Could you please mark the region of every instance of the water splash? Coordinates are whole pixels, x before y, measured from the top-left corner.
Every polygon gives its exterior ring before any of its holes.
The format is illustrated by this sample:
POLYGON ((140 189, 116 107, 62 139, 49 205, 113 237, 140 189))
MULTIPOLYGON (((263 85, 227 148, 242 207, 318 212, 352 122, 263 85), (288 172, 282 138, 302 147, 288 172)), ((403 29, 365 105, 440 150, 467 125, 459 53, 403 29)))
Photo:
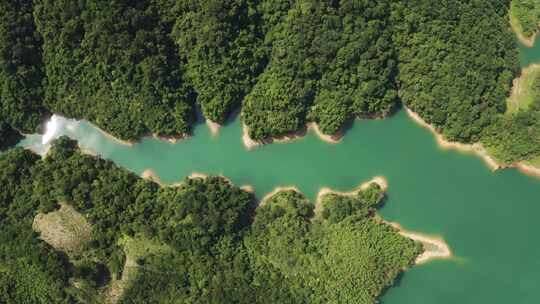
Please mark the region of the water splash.
POLYGON ((46 130, 45 134, 42 135, 42 142, 41 140, 42 145, 46 145, 50 143, 54 138, 55 140, 55 135, 57 135, 58 131, 61 127, 61 117, 60 117, 55 114, 51 118, 46 124, 46 130))
POLYGON ((52 142, 60 137, 65 135, 71 138, 78 139, 76 135, 77 131, 80 126, 81 122, 76 120, 70 119, 54 114, 45 125, 45 134, 33 134, 27 135, 25 139, 18 144, 18 145, 29 149, 43 156, 49 151, 52 142))

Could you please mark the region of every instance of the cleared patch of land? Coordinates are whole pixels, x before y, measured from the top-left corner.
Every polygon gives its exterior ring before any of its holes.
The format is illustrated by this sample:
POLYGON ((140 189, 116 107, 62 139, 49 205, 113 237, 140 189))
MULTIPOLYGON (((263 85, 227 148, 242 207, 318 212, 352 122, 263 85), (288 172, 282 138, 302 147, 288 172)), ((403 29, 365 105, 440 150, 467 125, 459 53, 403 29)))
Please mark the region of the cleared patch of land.
POLYGON ((103 290, 103 299, 105 303, 115 304, 119 301, 126 289, 135 277, 136 277, 137 273, 141 266, 137 262, 137 261, 151 254, 165 253, 171 250, 169 247, 158 242, 141 236, 134 237, 125 237, 119 240, 119 244, 123 247, 126 258, 121 278, 116 280, 112 280, 110 284, 103 290))
POLYGON ((61 203, 59 210, 45 214, 41 213, 36 216, 33 223, 33 227, 35 231, 40 233, 40 237, 56 249, 64 252, 71 257, 76 257, 83 253, 86 245, 90 240, 92 236, 92 228, 84 216, 79 213, 72 207, 65 203, 61 203))
POLYGON ((539 94, 534 89, 534 85, 537 80, 540 76, 540 65, 532 65, 522 71, 521 77, 514 80, 511 96, 507 100, 507 110, 506 114, 509 115, 514 114, 521 110, 526 110, 533 102, 537 98, 539 94))

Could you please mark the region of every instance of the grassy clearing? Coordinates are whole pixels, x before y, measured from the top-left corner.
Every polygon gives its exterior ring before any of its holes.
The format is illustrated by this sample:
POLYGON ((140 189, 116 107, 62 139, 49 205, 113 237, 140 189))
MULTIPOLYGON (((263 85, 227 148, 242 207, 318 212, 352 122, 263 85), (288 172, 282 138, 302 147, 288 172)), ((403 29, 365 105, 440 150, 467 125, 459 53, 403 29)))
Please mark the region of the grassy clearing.
POLYGON ((110 284, 105 289, 102 294, 103 302, 113 304, 118 302, 134 277, 135 278, 140 267, 137 261, 151 254, 165 253, 171 250, 168 246, 141 236, 131 237, 126 237, 119 240, 119 245, 123 246, 126 257, 122 278, 118 280, 112 280, 110 284))
POLYGON ((92 239, 92 228, 84 216, 77 212, 70 206, 64 203, 60 203, 61 208, 56 211, 45 214, 40 213, 34 218, 33 229, 40 234, 41 239, 48 243, 56 249, 64 252, 72 258, 79 256, 83 253, 87 243, 92 239))
POLYGON ((539 98, 540 92, 536 92, 534 89, 534 84, 540 76, 540 65, 534 65, 530 67, 523 70, 521 77, 514 81, 514 85, 511 96, 507 100, 507 110, 506 114, 509 115, 514 114, 522 110, 527 110, 534 100, 539 98))
POLYGON ((146 237, 137 236, 133 238, 129 237, 125 237, 120 240, 119 244, 124 247, 124 251, 126 255, 126 260, 131 260, 135 264, 137 264, 136 261, 149 255, 154 254, 165 253, 171 250, 170 247, 159 242, 145 238, 146 237))

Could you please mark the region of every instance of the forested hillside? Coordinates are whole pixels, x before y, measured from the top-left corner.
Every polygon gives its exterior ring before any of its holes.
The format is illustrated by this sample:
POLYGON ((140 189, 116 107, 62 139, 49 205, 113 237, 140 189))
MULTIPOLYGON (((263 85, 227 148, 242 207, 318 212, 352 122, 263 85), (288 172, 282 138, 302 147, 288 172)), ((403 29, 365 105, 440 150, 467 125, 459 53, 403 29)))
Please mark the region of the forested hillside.
POLYGON ((251 89, 267 61, 266 51, 263 42, 261 14, 257 13, 256 1, 240 0, 219 0, 203 1, 191 0, 189 1, 177 1, 175 7, 169 12, 175 20, 172 36, 179 47, 179 55, 186 64, 185 69, 185 74, 190 80, 197 94, 197 102, 201 105, 204 116, 212 121, 222 124, 234 109, 239 107, 244 97, 251 89))
POLYGON ((0 151, 5 149, 17 143, 21 138, 20 134, 15 130, 8 124, 0 120, 0 151))
POLYGON ((0 303, 100 303, 111 300, 111 293, 120 292, 119 302, 124 303, 278 303, 290 302, 329 303, 374 303, 385 287, 390 286, 398 274, 412 263, 421 250, 421 246, 399 235, 395 229, 374 217, 376 207, 385 196, 376 183, 366 190, 350 197, 327 195, 323 197, 324 213, 315 217, 312 204, 302 195, 292 191, 276 194, 255 210, 253 196, 219 177, 187 179, 179 186, 164 187, 140 178, 108 161, 82 154, 77 150, 75 142, 61 137, 44 159, 18 147, 0 155, 0 181, 7 189, 0 194, 0 303), (85 218, 92 227, 91 238, 78 255, 67 255, 42 240, 32 229, 32 221, 38 212, 56 212, 59 203, 70 205, 85 218))
POLYGON ((441 131, 445 137, 452 141, 475 142, 480 139, 483 129, 492 124, 498 113, 504 113, 506 100, 509 93, 512 81, 517 72, 517 53, 515 41, 507 22, 507 8, 502 1, 462 1, 454 0, 445 2, 422 1, 417 0, 403 2, 396 11, 395 19, 411 21, 398 25, 395 37, 397 45, 401 45, 399 62, 400 62, 398 78, 402 102, 441 131))
POLYGON ((184 68, 178 55, 178 50, 170 35, 173 24, 163 19, 156 3, 149 1, 71 1, 37 0, 33 9, 38 29, 43 38, 43 60, 48 82, 45 88, 45 104, 51 111, 71 117, 87 119, 116 136, 125 139, 133 139, 151 133, 164 136, 173 136, 188 133, 193 119, 194 96, 190 86, 184 80, 184 68))
POLYGON ((242 110, 242 118, 249 128, 249 135, 256 140, 260 140, 298 130, 309 120, 318 122, 324 134, 334 134, 338 132, 346 120, 354 117, 381 116, 388 114, 396 102, 397 93, 393 80, 396 70, 396 54, 392 47, 392 28, 389 22, 390 10, 390 2, 358 1, 344 1, 340 3, 325 1, 295 1, 283 19, 267 33, 266 40, 272 43, 269 64, 250 94, 246 97, 242 110))
POLYGON ((42 60, 42 38, 36 30, 33 15, 33 0, 1 0, 0 5, 0 120, 25 133, 39 132, 38 127, 48 111, 42 106, 43 94, 44 68, 42 60))
MULTIPOLYGON (((57 112, 69 117, 84 118, 121 139, 137 139, 144 135, 177 136, 189 133, 195 120, 195 109, 199 105, 205 118, 221 124, 239 107, 250 137, 262 141, 299 130, 308 122, 316 122, 324 134, 333 135, 339 132, 347 121, 356 117, 385 117, 402 103, 417 113, 450 140, 468 143, 483 142, 489 144, 502 126, 515 128, 519 121, 501 122, 512 81, 519 72, 516 43, 509 25, 510 0, 389 1, 345 0, 337 1, 315 0, 233 0, 221 1, 167 0, 61 1, 43 0, 16 2, 2 0, 2 17, 1 89, 2 119, 18 131, 33 132, 46 112, 57 112)), ((539 156, 517 148, 516 152, 505 160, 539 156)), ((512 145, 511 139, 502 139, 504 145, 512 145)), ((528 1, 515 1, 525 6, 528 1)))

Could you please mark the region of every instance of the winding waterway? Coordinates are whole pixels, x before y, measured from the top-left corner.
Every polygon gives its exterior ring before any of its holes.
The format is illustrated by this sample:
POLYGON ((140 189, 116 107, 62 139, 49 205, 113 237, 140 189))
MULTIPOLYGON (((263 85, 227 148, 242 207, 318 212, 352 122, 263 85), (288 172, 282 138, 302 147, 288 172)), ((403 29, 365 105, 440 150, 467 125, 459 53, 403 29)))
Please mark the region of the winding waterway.
MULTIPOLYGON (((479 157, 454 151, 441 150, 430 132, 416 124, 401 110, 391 118, 383 120, 356 121, 339 144, 330 144, 322 141, 310 131, 305 137, 285 144, 273 144, 247 151, 241 141, 242 130, 238 117, 221 129, 219 135, 212 136, 210 130, 203 124, 196 126, 193 137, 174 144, 148 137, 133 146, 125 146, 106 136, 87 123, 57 119, 55 137, 64 134, 79 140, 80 146, 139 174, 148 169, 153 170, 163 182, 174 183, 194 172, 225 175, 238 185, 252 185, 260 198, 278 186, 295 185, 312 200, 323 185, 342 191, 351 189, 377 175, 385 176, 389 182, 388 199, 380 212, 385 220, 399 222, 405 229, 443 236, 456 257, 449 260, 439 260, 411 268, 382 297, 381 302, 386 304, 431 303, 443 304, 490 303, 540 303, 539 277, 540 273, 540 243, 537 236, 540 231, 540 180, 525 175, 513 169, 491 172, 479 157)), ((41 136, 32 135, 19 144, 37 149, 43 148, 41 136)), ((540 56, 539 42, 536 46, 536 62, 540 56)))

